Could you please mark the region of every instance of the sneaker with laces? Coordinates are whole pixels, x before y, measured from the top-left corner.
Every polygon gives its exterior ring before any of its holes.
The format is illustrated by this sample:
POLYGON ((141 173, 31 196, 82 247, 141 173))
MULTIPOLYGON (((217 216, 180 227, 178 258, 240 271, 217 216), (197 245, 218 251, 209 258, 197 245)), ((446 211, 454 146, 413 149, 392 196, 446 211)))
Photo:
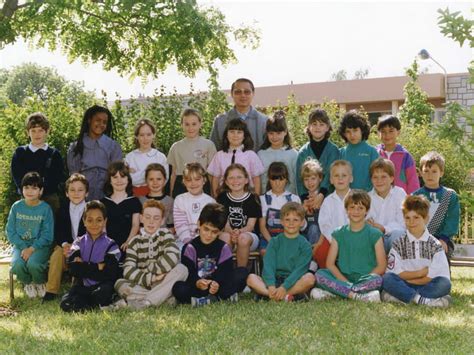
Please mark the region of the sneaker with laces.
POLYGON ((381 294, 381 299, 383 302, 400 303, 404 304, 404 302, 403 302, 386 291, 382 291, 381 294))
POLYGON ((376 290, 375 291, 371 291, 366 293, 355 293, 353 298, 354 300, 358 300, 363 302, 374 303, 381 302, 380 296, 380 292, 376 290))
POLYGON ((33 284, 26 284, 24 287, 24 291, 28 298, 34 298, 38 296, 36 288, 33 284))
POLYGON ((100 309, 105 311, 106 310, 111 311, 115 311, 124 308, 128 307, 128 306, 127 302, 123 299, 119 299, 119 300, 106 306, 101 306, 100 309))
POLYGON ((443 296, 445 297, 435 298, 428 298, 422 297, 418 300, 418 304, 425 305, 431 307, 439 307, 444 308, 449 306, 450 302, 450 296, 443 296))
POLYGON ((36 288, 37 296, 41 298, 43 298, 45 296, 46 292, 46 288, 45 284, 34 284, 35 288, 36 288))
POLYGON ((213 295, 208 295, 210 296, 202 297, 191 297, 191 303, 192 307, 198 307, 205 306, 218 301, 218 299, 213 295))
POLYGON ((311 298, 317 300, 322 300, 335 297, 335 295, 327 291, 316 287, 317 288, 313 288, 310 293, 311 298))
POLYGON ((57 298, 58 296, 58 295, 54 293, 46 292, 44 296, 43 297, 42 301, 43 303, 46 302, 51 301, 57 298))

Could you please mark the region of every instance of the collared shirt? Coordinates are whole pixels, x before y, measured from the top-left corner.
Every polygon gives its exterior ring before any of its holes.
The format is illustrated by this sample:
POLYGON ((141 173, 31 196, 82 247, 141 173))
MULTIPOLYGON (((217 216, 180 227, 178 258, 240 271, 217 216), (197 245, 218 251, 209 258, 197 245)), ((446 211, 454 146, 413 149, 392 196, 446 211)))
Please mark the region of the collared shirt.
POLYGON ((440 242, 425 229, 423 235, 418 239, 408 231, 405 235, 393 243, 388 257, 387 272, 399 274, 405 271, 416 271, 428 266, 428 278, 443 277, 450 279, 449 265, 444 251, 440 242))
POLYGON ((385 235, 395 230, 405 230, 405 225, 401 207, 402 203, 406 196, 406 193, 401 187, 393 186, 386 197, 382 198, 373 188, 369 193, 371 200, 371 206, 367 218, 373 218, 375 222, 382 225, 385 229, 385 235))
MULTIPOLYGON (((86 203, 85 200, 76 205, 76 204, 72 203, 72 201, 69 205, 69 212, 71 221, 72 237, 73 241, 75 241, 78 237, 78 232, 80 221, 82 217, 85 207, 86 203)), ((65 244, 64 242, 63 245, 65 244)))
POLYGON ((39 150, 42 149, 46 151, 48 148, 48 144, 46 143, 41 147, 34 146, 32 143, 29 143, 28 146, 29 149, 34 153, 39 150))
POLYGON ((340 227, 349 223, 346 211, 344 205, 344 198, 348 195, 346 194, 343 199, 339 197, 335 191, 325 198, 321 206, 319 214, 318 221, 321 232, 326 238, 330 243, 332 240, 332 234, 334 230, 340 227))

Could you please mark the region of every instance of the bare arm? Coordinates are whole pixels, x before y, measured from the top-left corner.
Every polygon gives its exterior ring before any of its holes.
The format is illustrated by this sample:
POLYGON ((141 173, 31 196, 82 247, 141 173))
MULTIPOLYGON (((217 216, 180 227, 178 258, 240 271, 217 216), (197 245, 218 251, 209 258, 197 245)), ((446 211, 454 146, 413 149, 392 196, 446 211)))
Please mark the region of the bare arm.
POLYGON ((132 217, 132 226, 128 237, 126 241, 121 247, 122 250, 126 250, 128 245, 128 244, 132 238, 138 234, 139 230, 139 223, 140 225, 139 218, 139 213, 134 213, 132 217))
POLYGON ((217 176, 212 176, 211 181, 211 187, 212 197, 216 198, 217 197, 217 193, 219 185, 219 177, 217 176))
POLYGON ((383 275, 385 271, 387 264, 385 252, 383 243, 382 238, 379 238, 375 245, 375 250, 377 265, 371 272, 373 274, 383 275))
POLYGON ((254 230, 257 219, 258 218, 253 217, 248 219, 247 224, 245 227, 240 229, 240 232, 253 232, 254 230))
POLYGON ((174 188, 176 181, 176 170, 174 166, 172 166, 172 170, 170 178, 170 195, 172 196, 174 189, 174 188))
POLYGON ((270 241, 271 237, 271 235, 266 227, 266 219, 265 217, 261 217, 260 219, 259 217, 259 223, 260 231, 263 237, 268 241, 270 241))
POLYGON ((252 178, 252 180, 254 185, 254 189, 256 194, 259 195, 261 194, 261 180, 260 176, 256 176, 252 178))
POLYGON ((327 258, 326 265, 326 266, 332 273, 337 279, 345 282, 349 282, 347 278, 342 274, 338 268, 335 263, 337 258, 338 252, 338 246, 337 241, 333 238, 330 246, 327 258))
POLYGON ((399 275, 402 279, 410 282, 413 280, 414 280, 426 277, 428 274, 428 267, 424 267, 424 268, 418 270, 412 271, 405 271, 400 273, 399 275))

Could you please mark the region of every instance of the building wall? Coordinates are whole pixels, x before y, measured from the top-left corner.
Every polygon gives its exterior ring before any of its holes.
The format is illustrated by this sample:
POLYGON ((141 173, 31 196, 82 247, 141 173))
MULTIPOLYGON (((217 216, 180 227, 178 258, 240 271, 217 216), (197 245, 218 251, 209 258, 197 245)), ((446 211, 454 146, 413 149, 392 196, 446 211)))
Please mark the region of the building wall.
MULTIPOLYGON (((461 105, 469 110, 474 106, 474 84, 469 83, 469 73, 463 73, 461 74, 456 74, 448 75, 447 100, 453 102, 457 102, 461 105)), ((468 134, 472 134, 471 127, 465 127, 468 134)), ((460 118, 460 122, 462 125, 465 121, 464 118, 460 118)))

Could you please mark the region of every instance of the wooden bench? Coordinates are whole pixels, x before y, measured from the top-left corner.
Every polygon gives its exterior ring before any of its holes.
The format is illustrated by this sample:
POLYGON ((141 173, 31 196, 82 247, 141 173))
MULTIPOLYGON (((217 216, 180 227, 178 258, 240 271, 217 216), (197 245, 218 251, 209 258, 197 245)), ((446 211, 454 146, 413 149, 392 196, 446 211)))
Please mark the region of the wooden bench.
POLYGON ((472 257, 461 257, 455 256, 457 257, 452 257, 450 261, 451 262, 451 266, 456 267, 474 267, 474 258, 472 257))
POLYGON ((10 298, 10 302, 13 301, 14 297, 14 275, 10 266, 11 262, 11 256, 7 256, 7 257, 0 258, 0 265, 9 265, 9 286, 10 298))
MULTIPOLYGON (((254 251, 249 253, 249 264, 250 262, 252 266, 254 270, 254 271, 257 275, 261 275, 261 269, 260 265, 261 259, 260 252, 258 251, 254 251)), ((236 261, 236 255, 234 252, 233 256, 233 260, 236 261)))

